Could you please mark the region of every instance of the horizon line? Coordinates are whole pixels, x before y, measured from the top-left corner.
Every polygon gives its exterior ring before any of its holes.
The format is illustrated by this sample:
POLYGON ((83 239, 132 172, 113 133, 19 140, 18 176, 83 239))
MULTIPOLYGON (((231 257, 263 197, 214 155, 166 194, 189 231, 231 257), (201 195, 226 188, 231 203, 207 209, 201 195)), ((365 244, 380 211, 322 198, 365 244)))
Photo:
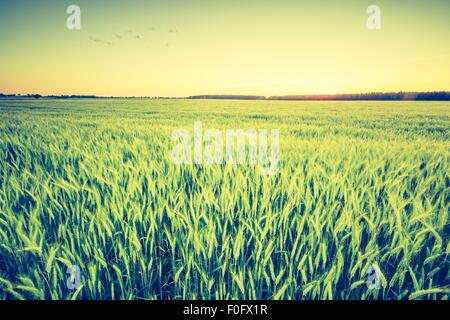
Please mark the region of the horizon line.
POLYGON ((87 94, 53 94, 43 95, 36 93, 14 93, 10 94, 0 93, 0 98, 31 98, 40 99, 42 98, 67 99, 122 99, 196 99, 237 100, 328 100, 408 100, 412 101, 417 100, 421 100, 425 101, 430 100, 450 101, 450 91, 443 90, 441 91, 377 91, 353 93, 314 94, 299 94, 277 95, 263 95, 241 94, 209 94, 182 96, 165 96, 151 95, 144 96, 126 95, 122 96, 87 94))

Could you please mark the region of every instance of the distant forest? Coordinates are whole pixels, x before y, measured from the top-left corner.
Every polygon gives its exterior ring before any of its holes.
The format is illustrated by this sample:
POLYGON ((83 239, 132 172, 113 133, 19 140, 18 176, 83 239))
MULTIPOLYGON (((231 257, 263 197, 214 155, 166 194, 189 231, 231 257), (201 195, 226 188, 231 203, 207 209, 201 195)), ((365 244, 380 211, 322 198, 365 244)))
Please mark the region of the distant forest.
POLYGON ((194 99, 223 99, 246 100, 290 100, 294 101, 303 100, 362 100, 415 101, 450 101, 450 92, 443 91, 437 92, 378 92, 368 93, 346 94, 309 95, 299 95, 271 96, 267 97, 258 95, 199 95, 184 97, 155 97, 147 96, 143 97, 129 96, 125 96, 119 97, 113 96, 77 95, 51 95, 45 96, 38 94, 28 94, 24 95, 8 94, 4 94, 0 93, 0 98, 15 99, 30 98, 39 99, 43 98, 50 99, 94 99, 98 98, 105 99, 112 99, 116 98, 129 99, 194 99))
POLYGON ((274 100, 399 100, 422 101, 450 101, 450 92, 441 91, 443 92, 403 92, 381 93, 376 92, 372 93, 348 94, 324 95, 303 95, 281 96, 272 96, 267 99, 274 100))
POLYGON ((199 95, 195 96, 189 96, 188 99, 225 99, 244 100, 266 100, 266 96, 248 95, 199 95))
POLYGON ((251 100, 386 100, 399 101, 403 100, 416 101, 450 101, 450 92, 442 91, 440 92, 391 92, 387 93, 379 92, 368 93, 346 94, 322 95, 297 95, 277 96, 263 97, 265 96, 242 95, 200 95, 187 97, 190 99, 228 99, 251 100))

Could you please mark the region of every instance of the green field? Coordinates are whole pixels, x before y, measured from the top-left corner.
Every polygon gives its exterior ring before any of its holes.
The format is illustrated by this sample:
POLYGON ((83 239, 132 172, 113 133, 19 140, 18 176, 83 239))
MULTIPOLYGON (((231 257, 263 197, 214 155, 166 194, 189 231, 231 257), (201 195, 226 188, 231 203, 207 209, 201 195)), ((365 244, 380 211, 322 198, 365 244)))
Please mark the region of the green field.
POLYGON ((331 102, 154 100, 0 100, 0 298, 7 299, 364 299, 447 299, 450 294, 449 254, 450 152, 450 104, 442 102, 331 102), (280 129, 280 169, 276 175, 264 176, 253 165, 176 165, 171 161, 172 133, 177 127, 192 130, 195 120, 210 128, 253 128, 280 129), (79 266, 82 286, 73 291, 67 286, 68 266, 79 266), (369 289, 366 284, 369 266, 379 268, 380 289, 369 289))

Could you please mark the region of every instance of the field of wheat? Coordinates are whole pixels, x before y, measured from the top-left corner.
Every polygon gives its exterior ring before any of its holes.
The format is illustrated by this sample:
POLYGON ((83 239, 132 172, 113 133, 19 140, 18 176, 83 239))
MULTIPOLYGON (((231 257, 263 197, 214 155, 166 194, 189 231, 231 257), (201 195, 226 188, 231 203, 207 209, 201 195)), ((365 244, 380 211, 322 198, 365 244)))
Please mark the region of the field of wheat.
POLYGON ((447 299, 450 294, 449 254, 450 152, 450 104, 442 102, 343 102, 227 101, 108 99, 74 100, 0 100, 0 299, 447 299), (211 128, 274 128, 280 131, 280 167, 276 175, 264 176, 253 165, 176 165, 171 160, 171 133, 179 127, 191 130, 196 120, 211 128), (378 269, 379 288, 371 288, 367 283, 369 267, 378 269), (79 267, 80 285, 73 288, 69 284, 72 267, 79 267))

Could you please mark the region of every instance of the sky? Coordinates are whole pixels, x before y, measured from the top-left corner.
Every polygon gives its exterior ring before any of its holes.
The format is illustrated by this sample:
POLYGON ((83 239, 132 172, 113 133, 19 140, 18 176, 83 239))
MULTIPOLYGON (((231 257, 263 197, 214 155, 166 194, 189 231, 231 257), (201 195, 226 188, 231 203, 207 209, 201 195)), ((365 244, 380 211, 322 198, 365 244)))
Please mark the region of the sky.
POLYGON ((250 94, 267 95, 371 92, 376 91, 419 91, 450 90, 450 0, 407 1, 355 0, 326 1, 250 0, 179 1, 119 0, 0 0, 0 93, 91 94, 106 96, 184 96, 202 94, 250 94), (74 4, 81 8, 81 30, 70 30, 66 27, 67 7, 74 4), (374 4, 381 8, 381 30, 367 29, 367 7, 374 4))

